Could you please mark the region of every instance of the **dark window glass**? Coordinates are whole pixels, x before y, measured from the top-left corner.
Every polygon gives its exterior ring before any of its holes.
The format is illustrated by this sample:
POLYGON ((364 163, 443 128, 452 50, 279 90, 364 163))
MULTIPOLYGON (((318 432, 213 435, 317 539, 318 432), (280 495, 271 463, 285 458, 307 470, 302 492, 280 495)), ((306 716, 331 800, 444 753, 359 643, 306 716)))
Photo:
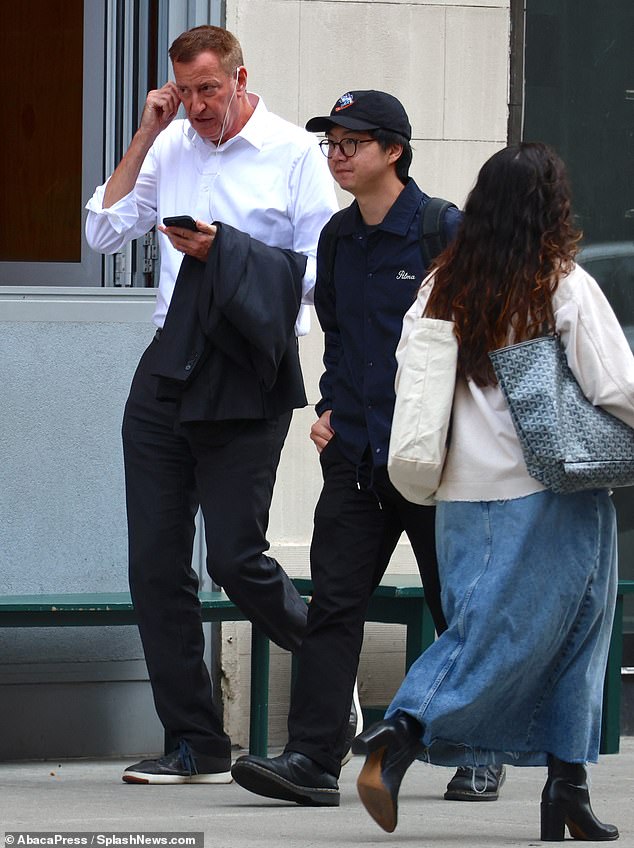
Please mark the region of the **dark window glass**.
MULTIPOLYGON (((584 234, 583 249, 578 260, 597 280, 610 300, 630 342, 634 348, 634 6, 631 0, 612 0, 607 4, 589 0, 526 0, 525 106, 524 139, 545 141, 553 145, 567 163, 573 188, 575 211, 584 234)), ((620 577, 634 580, 634 488, 616 490, 614 497, 618 515, 620 577)), ((634 666, 634 598, 628 597, 625 604, 624 666, 634 666)))

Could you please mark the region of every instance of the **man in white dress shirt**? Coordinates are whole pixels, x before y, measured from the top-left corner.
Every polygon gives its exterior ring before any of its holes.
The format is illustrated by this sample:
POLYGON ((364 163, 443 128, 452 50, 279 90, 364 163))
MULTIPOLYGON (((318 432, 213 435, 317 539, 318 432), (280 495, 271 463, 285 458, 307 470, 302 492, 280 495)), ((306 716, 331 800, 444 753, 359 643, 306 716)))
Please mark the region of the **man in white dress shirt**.
MULTIPOLYGON (((123 772, 125 783, 221 783, 230 781, 230 742, 212 702, 211 682, 203 658, 203 639, 196 579, 191 567, 195 515, 200 504, 204 515, 209 572, 257 626, 284 649, 297 650, 306 624, 306 606, 279 564, 267 554, 266 529, 276 470, 294 408, 305 405, 295 334, 307 332, 305 309, 314 287, 316 245, 321 228, 337 208, 331 176, 313 135, 268 112, 261 98, 247 91, 247 74, 238 40, 225 29, 205 25, 181 34, 170 47, 175 80, 148 94, 138 130, 115 172, 88 202, 87 237, 93 249, 110 254, 158 224, 161 242, 161 267, 154 321, 158 332, 139 363, 124 413, 123 434, 128 520, 130 583, 158 715, 176 747, 169 755, 136 763, 123 772), (161 361, 165 360, 168 329, 175 322, 168 312, 175 288, 186 302, 191 278, 206 276, 229 233, 252 245, 267 285, 285 262, 297 281, 297 303, 292 312, 288 343, 273 384, 258 385, 257 365, 248 373, 217 347, 213 331, 206 340, 205 365, 187 387, 188 415, 183 414, 185 394, 172 400, 157 399, 161 361), (161 225, 164 216, 192 215, 196 229, 161 225), (204 389, 207 398, 192 411, 191 396, 204 389), (188 118, 175 119, 181 102, 188 118), (208 374, 216 380, 210 390, 208 374)), ((244 327, 228 324, 237 339, 244 327)), ((278 309, 278 298, 263 308, 278 309)))

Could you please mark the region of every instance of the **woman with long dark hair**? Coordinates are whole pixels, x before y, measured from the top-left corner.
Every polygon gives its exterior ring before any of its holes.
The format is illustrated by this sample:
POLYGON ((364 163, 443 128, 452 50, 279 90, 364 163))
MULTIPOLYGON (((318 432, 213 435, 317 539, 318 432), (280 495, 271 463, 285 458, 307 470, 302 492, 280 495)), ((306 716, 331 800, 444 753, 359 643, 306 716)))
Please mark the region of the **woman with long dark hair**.
POLYGON ((618 828, 599 821, 591 810, 585 765, 598 759, 603 682, 615 601, 617 575, 615 511, 607 489, 555 495, 528 474, 506 402, 497 386, 488 351, 555 331, 559 335, 571 369, 587 398, 634 427, 634 358, 619 323, 595 281, 574 262, 579 235, 572 222, 570 195, 563 162, 547 145, 524 143, 499 151, 483 166, 466 205, 463 224, 451 246, 441 255, 405 319, 397 356, 400 366, 414 322, 422 315, 454 321, 459 351, 450 443, 437 498, 436 528, 443 607, 449 627, 411 668, 383 719, 356 739, 352 749, 367 756, 357 784, 361 798, 371 815, 388 832, 396 827, 398 790, 404 774, 415 758, 442 765, 482 766, 501 764, 549 767, 541 805, 541 839, 563 841, 566 825, 574 839, 617 840, 618 828))

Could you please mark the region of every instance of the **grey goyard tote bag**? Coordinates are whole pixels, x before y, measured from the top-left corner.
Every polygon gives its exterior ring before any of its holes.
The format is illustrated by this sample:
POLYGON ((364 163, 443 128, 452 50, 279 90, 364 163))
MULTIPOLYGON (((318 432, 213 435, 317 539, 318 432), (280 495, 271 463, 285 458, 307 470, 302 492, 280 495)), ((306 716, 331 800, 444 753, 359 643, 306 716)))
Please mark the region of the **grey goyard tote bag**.
POLYGON ((564 351, 557 336, 547 336, 515 344, 489 353, 501 389, 507 401, 529 474, 555 493, 566 493, 588 489, 620 487, 634 485, 634 429, 586 399, 568 365, 564 351))

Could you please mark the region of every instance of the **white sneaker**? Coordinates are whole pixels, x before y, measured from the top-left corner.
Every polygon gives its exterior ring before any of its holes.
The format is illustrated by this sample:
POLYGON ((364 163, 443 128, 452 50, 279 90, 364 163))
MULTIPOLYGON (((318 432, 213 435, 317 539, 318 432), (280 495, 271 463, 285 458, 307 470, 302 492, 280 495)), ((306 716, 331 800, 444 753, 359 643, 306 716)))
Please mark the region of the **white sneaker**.
POLYGON ((363 717, 359 697, 357 681, 355 682, 348 726, 345 741, 345 747, 341 762, 342 766, 346 765, 351 759, 353 755, 351 748, 353 739, 363 731, 363 717))

